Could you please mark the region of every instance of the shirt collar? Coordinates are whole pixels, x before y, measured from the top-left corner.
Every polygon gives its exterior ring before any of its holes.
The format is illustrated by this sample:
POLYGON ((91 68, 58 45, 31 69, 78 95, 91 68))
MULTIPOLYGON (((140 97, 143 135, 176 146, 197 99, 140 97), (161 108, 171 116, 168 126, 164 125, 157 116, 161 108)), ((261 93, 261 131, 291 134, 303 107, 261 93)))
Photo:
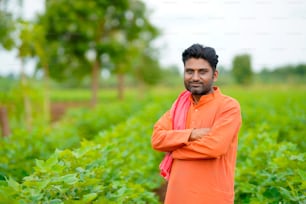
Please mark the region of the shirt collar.
MULTIPOLYGON (((200 99, 196 105, 201 105, 206 103, 212 100, 216 97, 220 95, 221 93, 220 88, 216 86, 213 86, 213 92, 206 95, 202 95, 200 99)), ((193 104, 193 100, 192 95, 190 95, 190 99, 192 104, 193 104)))

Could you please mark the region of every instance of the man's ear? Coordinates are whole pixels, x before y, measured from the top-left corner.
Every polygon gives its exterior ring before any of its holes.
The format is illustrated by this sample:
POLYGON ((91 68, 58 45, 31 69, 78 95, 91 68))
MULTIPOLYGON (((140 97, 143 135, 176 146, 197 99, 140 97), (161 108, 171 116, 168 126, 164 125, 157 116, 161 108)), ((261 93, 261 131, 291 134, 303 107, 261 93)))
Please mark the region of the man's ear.
POLYGON ((213 81, 216 82, 218 78, 218 70, 215 70, 213 74, 213 81))

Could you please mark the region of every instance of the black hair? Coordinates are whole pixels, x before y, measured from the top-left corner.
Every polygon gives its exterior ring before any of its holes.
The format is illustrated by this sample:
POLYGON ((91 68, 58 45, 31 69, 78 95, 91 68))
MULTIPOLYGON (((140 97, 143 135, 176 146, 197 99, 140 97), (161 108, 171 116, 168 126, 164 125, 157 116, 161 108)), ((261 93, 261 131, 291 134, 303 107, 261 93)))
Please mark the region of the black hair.
POLYGON ((215 72, 218 61, 218 56, 216 53, 214 48, 210 47, 204 47, 203 45, 199 44, 193 44, 193 45, 186 49, 182 54, 182 59, 185 66, 185 63, 188 59, 193 58, 199 59, 200 58, 207 60, 212 68, 213 68, 213 72, 214 70, 215 72))

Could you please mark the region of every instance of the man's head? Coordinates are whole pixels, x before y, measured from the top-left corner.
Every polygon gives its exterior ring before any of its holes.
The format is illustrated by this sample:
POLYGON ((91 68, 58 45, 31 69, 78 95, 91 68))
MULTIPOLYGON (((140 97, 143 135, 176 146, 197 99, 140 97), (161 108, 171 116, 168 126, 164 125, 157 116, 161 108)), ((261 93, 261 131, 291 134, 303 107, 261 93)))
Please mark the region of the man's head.
POLYGON ((216 68, 218 61, 218 56, 213 48, 209 47, 204 47, 199 44, 195 44, 185 50, 182 55, 182 59, 184 64, 184 82, 186 89, 190 91, 192 95, 199 98, 200 96, 213 92, 213 87, 212 89, 213 83, 217 80, 218 74, 216 68))
POLYGON ((182 55, 182 59, 185 66, 186 61, 191 58, 195 58, 197 59, 201 58, 208 61, 208 62, 213 69, 213 71, 215 71, 217 66, 218 60, 218 56, 216 53, 214 48, 210 47, 205 47, 199 44, 194 44, 188 48, 184 51, 182 55))

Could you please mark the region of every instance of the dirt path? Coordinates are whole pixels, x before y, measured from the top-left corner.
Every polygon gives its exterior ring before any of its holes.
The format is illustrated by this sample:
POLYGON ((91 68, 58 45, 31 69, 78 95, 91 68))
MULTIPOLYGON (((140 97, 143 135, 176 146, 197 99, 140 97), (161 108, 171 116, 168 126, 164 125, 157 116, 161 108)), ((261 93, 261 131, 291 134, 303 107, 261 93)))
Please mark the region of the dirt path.
POLYGON ((153 191, 158 195, 158 196, 161 202, 164 203, 166 191, 167 189, 167 182, 165 182, 165 183, 160 186, 160 187, 153 191))
POLYGON ((55 122, 61 119, 64 115, 68 109, 72 108, 83 107, 88 107, 89 109, 90 105, 86 102, 53 102, 52 104, 51 102, 50 112, 51 122, 55 122))

